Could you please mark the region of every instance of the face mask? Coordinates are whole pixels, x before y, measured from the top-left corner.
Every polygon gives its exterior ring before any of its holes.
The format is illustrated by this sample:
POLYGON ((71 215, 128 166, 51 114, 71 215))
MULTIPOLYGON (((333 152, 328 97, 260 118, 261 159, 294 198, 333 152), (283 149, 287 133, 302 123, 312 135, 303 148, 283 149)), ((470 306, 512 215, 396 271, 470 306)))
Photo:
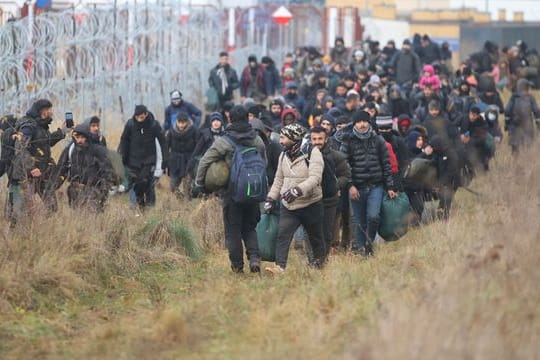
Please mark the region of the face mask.
POLYGON ((495 121, 497 117, 496 118, 496 114, 492 113, 489 113, 488 116, 488 120, 493 121, 495 121))

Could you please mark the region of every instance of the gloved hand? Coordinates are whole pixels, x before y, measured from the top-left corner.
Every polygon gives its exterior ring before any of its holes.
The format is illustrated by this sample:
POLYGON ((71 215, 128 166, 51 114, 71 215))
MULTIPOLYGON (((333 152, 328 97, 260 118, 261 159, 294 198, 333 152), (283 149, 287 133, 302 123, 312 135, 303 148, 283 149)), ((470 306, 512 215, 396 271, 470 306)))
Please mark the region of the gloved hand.
POLYGON ((303 194, 300 188, 298 187, 293 187, 293 188, 286 191, 282 196, 283 200, 284 200, 288 203, 292 203, 293 202, 299 197, 303 194))
POLYGON ((274 208, 275 207, 275 203, 273 199, 269 197, 266 198, 266 199, 263 207, 265 212, 267 213, 271 212, 274 208))
POLYGON ((200 197, 206 193, 204 186, 198 184, 194 182, 191 191, 191 196, 192 198, 196 198, 200 197))

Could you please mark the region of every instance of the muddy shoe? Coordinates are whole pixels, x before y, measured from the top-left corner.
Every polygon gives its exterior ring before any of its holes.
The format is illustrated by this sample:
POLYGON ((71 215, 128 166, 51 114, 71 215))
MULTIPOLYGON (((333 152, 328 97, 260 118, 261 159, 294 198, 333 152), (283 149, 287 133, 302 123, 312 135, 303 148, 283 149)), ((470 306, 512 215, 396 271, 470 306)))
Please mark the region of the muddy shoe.
POLYGON ((375 253, 374 248, 372 243, 369 243, 365 245, 364 250, 364 256, 367 257, 371 257, 375 255, 375 253))
POLYGON ((256 260, 258 261, 254 261, 250 262, 250 272, 253 273, 260 273, 261 269, 260 268, 260 261, 256 260))
POLYGON ((274 265, 265 268, 265 272, 274 275, 279 275, 284 273, 285 269, 278 265, 274 265))
POLYGON ((239 274, 244 273, 244 272, 242 267, 238 267, 233 265, 231 265, 231 271, 232 269, 233 273, 235 273, 239 274))

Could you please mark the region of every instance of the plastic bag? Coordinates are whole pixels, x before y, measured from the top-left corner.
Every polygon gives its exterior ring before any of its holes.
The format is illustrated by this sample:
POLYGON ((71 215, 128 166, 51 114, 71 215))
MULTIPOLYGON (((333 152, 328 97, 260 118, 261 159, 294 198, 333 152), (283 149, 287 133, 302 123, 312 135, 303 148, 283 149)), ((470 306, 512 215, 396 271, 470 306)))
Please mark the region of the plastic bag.
POLYGON ((378 232, 381 237, 387 241, 394 241, 405 235, 408 230, 408 214, 410 210, 410 205, 408 197, 404 192, 400 192, 396 198, 390 199, 386 193, 383 199, 380 217, 380 223, 378 232))
POLYGON ((276 248, 278 232, 279 216, 273 213, 263 213, 260 220, 257 225, 256 229, 259 251, 260 256, 262 261, 267 261, 271 262, 275 261, 276 248))

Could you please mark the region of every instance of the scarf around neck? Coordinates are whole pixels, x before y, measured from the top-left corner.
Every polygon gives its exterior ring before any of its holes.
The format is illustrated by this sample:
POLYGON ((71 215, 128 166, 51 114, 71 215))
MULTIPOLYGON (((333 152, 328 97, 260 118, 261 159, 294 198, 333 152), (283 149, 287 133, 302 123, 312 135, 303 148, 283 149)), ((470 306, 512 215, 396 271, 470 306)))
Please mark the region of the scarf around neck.
POLYGON ((227 90, 228 86, 228 81, 226 72, 225 67, 221 67, 217 70, 217 74, 221 81, 221 94, 225 94, 227 90))

